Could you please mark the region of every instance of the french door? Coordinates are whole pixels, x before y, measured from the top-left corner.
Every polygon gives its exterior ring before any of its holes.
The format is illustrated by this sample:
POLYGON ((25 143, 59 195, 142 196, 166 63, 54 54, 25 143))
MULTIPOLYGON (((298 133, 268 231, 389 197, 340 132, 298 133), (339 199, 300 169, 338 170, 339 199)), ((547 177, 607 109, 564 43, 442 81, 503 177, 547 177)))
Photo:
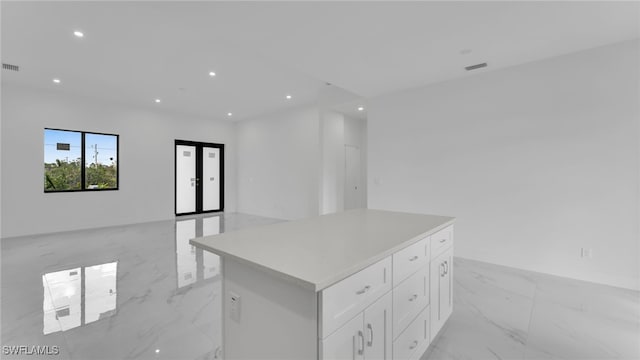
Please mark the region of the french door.
POLYGON ((224 145, 180 140, 175 140, 175 214, 180 215, 204 213, 224 210, 224 145))

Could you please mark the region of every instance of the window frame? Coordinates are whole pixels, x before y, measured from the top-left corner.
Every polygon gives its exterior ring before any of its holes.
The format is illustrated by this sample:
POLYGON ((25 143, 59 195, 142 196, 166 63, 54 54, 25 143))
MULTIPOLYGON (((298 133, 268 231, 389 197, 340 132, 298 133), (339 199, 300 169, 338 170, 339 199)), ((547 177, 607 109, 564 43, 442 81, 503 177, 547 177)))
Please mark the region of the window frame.
MULTIPOLYGON (((119 134, 105 133, 101 132, 85 131, 54 128, 45 127, 43 132, 47 130, 72 132, 75 133, 80 133, 81 137, 81 153, 80 157, 81 161, 81 166, 80 173, 81 179, 80 183, 81 187, 80 189, 52 190, 43 189, 44 193, 58 193, 81 192, 115 191, 119 190, 120 180, 119 174, 120 174, 119 134), (112 188, 86 188, 86 165, 85 142, 85 134, 114 136, 116 140, 116 181, 116 187, 112 188)), ((43 155, 44 153, 44 147, 43 149, 43 155)))

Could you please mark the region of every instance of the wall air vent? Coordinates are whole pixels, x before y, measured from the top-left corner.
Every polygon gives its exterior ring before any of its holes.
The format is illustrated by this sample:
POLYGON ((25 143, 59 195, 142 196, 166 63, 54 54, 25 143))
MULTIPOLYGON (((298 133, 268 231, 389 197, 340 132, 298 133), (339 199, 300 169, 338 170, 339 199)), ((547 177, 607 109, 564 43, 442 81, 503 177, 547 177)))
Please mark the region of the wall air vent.
POLYGON ((2 66, 3 70, 19 71, 19 67, 18 65, 14 65, 10 64, 2 63, 2 66))
POLYGON ((468 71, 475 70, 481 68, 487 67, 487 63, 481 63, 479 64, 471 65, 464 68, 468 71))

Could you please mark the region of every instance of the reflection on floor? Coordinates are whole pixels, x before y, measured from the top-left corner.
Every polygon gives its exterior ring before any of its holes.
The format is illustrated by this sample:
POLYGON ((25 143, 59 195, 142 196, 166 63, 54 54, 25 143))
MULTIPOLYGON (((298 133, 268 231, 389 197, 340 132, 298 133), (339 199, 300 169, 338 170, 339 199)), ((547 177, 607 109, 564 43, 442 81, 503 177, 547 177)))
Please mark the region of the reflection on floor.
MULTIPOLYGON (((280 220, 239 214, 225 214, 187 217, 169 221, 27 237, 2 239, 1 267, 2 345, 23 345, 58 346, 61 354, 50 357, 58 359, 214 359, 220 356, 221 334, 221 286, 218 257, 193 247, 187 241, 193 237, 276 223, 280 220)), ((454 314, 423 359, 640 359, 640 293, 462 259, 455 259, 454 314)), ((3 359, 26 357, 3 355, 3 359)))
MULTIPOLYGON (((188 242, 190 238, 280 222, 280 220, 240 214, 210 214, 180 218, 176 220, 17 238, 2 239, 1 280, 2 345, 47 346, 50 354, 56 345, 61 353, 50 357, 57 359, 214 359, 220 356, 221 334, 221 286, 218 257, 191 246, 188 242)), ((8 356, 3 353, 2 359, 42 358, 43 356, 8 356)))
POLYGON ((97 320, 112 315, 116 307, 116 286, 117 262, 109 263, 48 273, 42 276, 44 292, 43 310, 44 316, 44 334, 60 331, 65 331, 97 320))

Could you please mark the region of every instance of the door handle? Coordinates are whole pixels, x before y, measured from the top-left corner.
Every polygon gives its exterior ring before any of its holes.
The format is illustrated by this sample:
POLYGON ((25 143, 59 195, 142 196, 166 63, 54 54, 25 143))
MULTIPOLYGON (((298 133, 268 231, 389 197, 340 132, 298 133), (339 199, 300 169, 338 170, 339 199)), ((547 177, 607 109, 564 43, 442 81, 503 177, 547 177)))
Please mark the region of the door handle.
POLYGON ((368 285, 363 288, 363 289, 356 291, 356 294, 359 295, 366 293, 370 288, 370 286, 368 285))
POLYGON ((409 299, 410 303, 411 302, 417 299, 418 295, 417 294, 413 294, 409 299))
POLYGON ((416 340, 414 340, 410 346, 409 349, 412 350, 416 348, 418 344, 418 341, 416 340))
POLYGON ((370 348, 372 346, 373 342, 373 329, 371 323, 367 324, 367 326, 369 332, 369 339, 367 344, 370 348))
POLYGON ((418 256, 414 256, 410 258, 409 257, 409 261, 414 261, 418 259, 418 256))
POLYGON ((361 345, 359 349, 358 350, 358 355, 362 355, 364 351, 365 342, 364 337, 364 335, 362 331, 358 331, 358 336, 361 340, 361 345))
POLYGON ((446 261, 444 262, 445 268, 445 275, 448 274, 448 261, 446 261))

